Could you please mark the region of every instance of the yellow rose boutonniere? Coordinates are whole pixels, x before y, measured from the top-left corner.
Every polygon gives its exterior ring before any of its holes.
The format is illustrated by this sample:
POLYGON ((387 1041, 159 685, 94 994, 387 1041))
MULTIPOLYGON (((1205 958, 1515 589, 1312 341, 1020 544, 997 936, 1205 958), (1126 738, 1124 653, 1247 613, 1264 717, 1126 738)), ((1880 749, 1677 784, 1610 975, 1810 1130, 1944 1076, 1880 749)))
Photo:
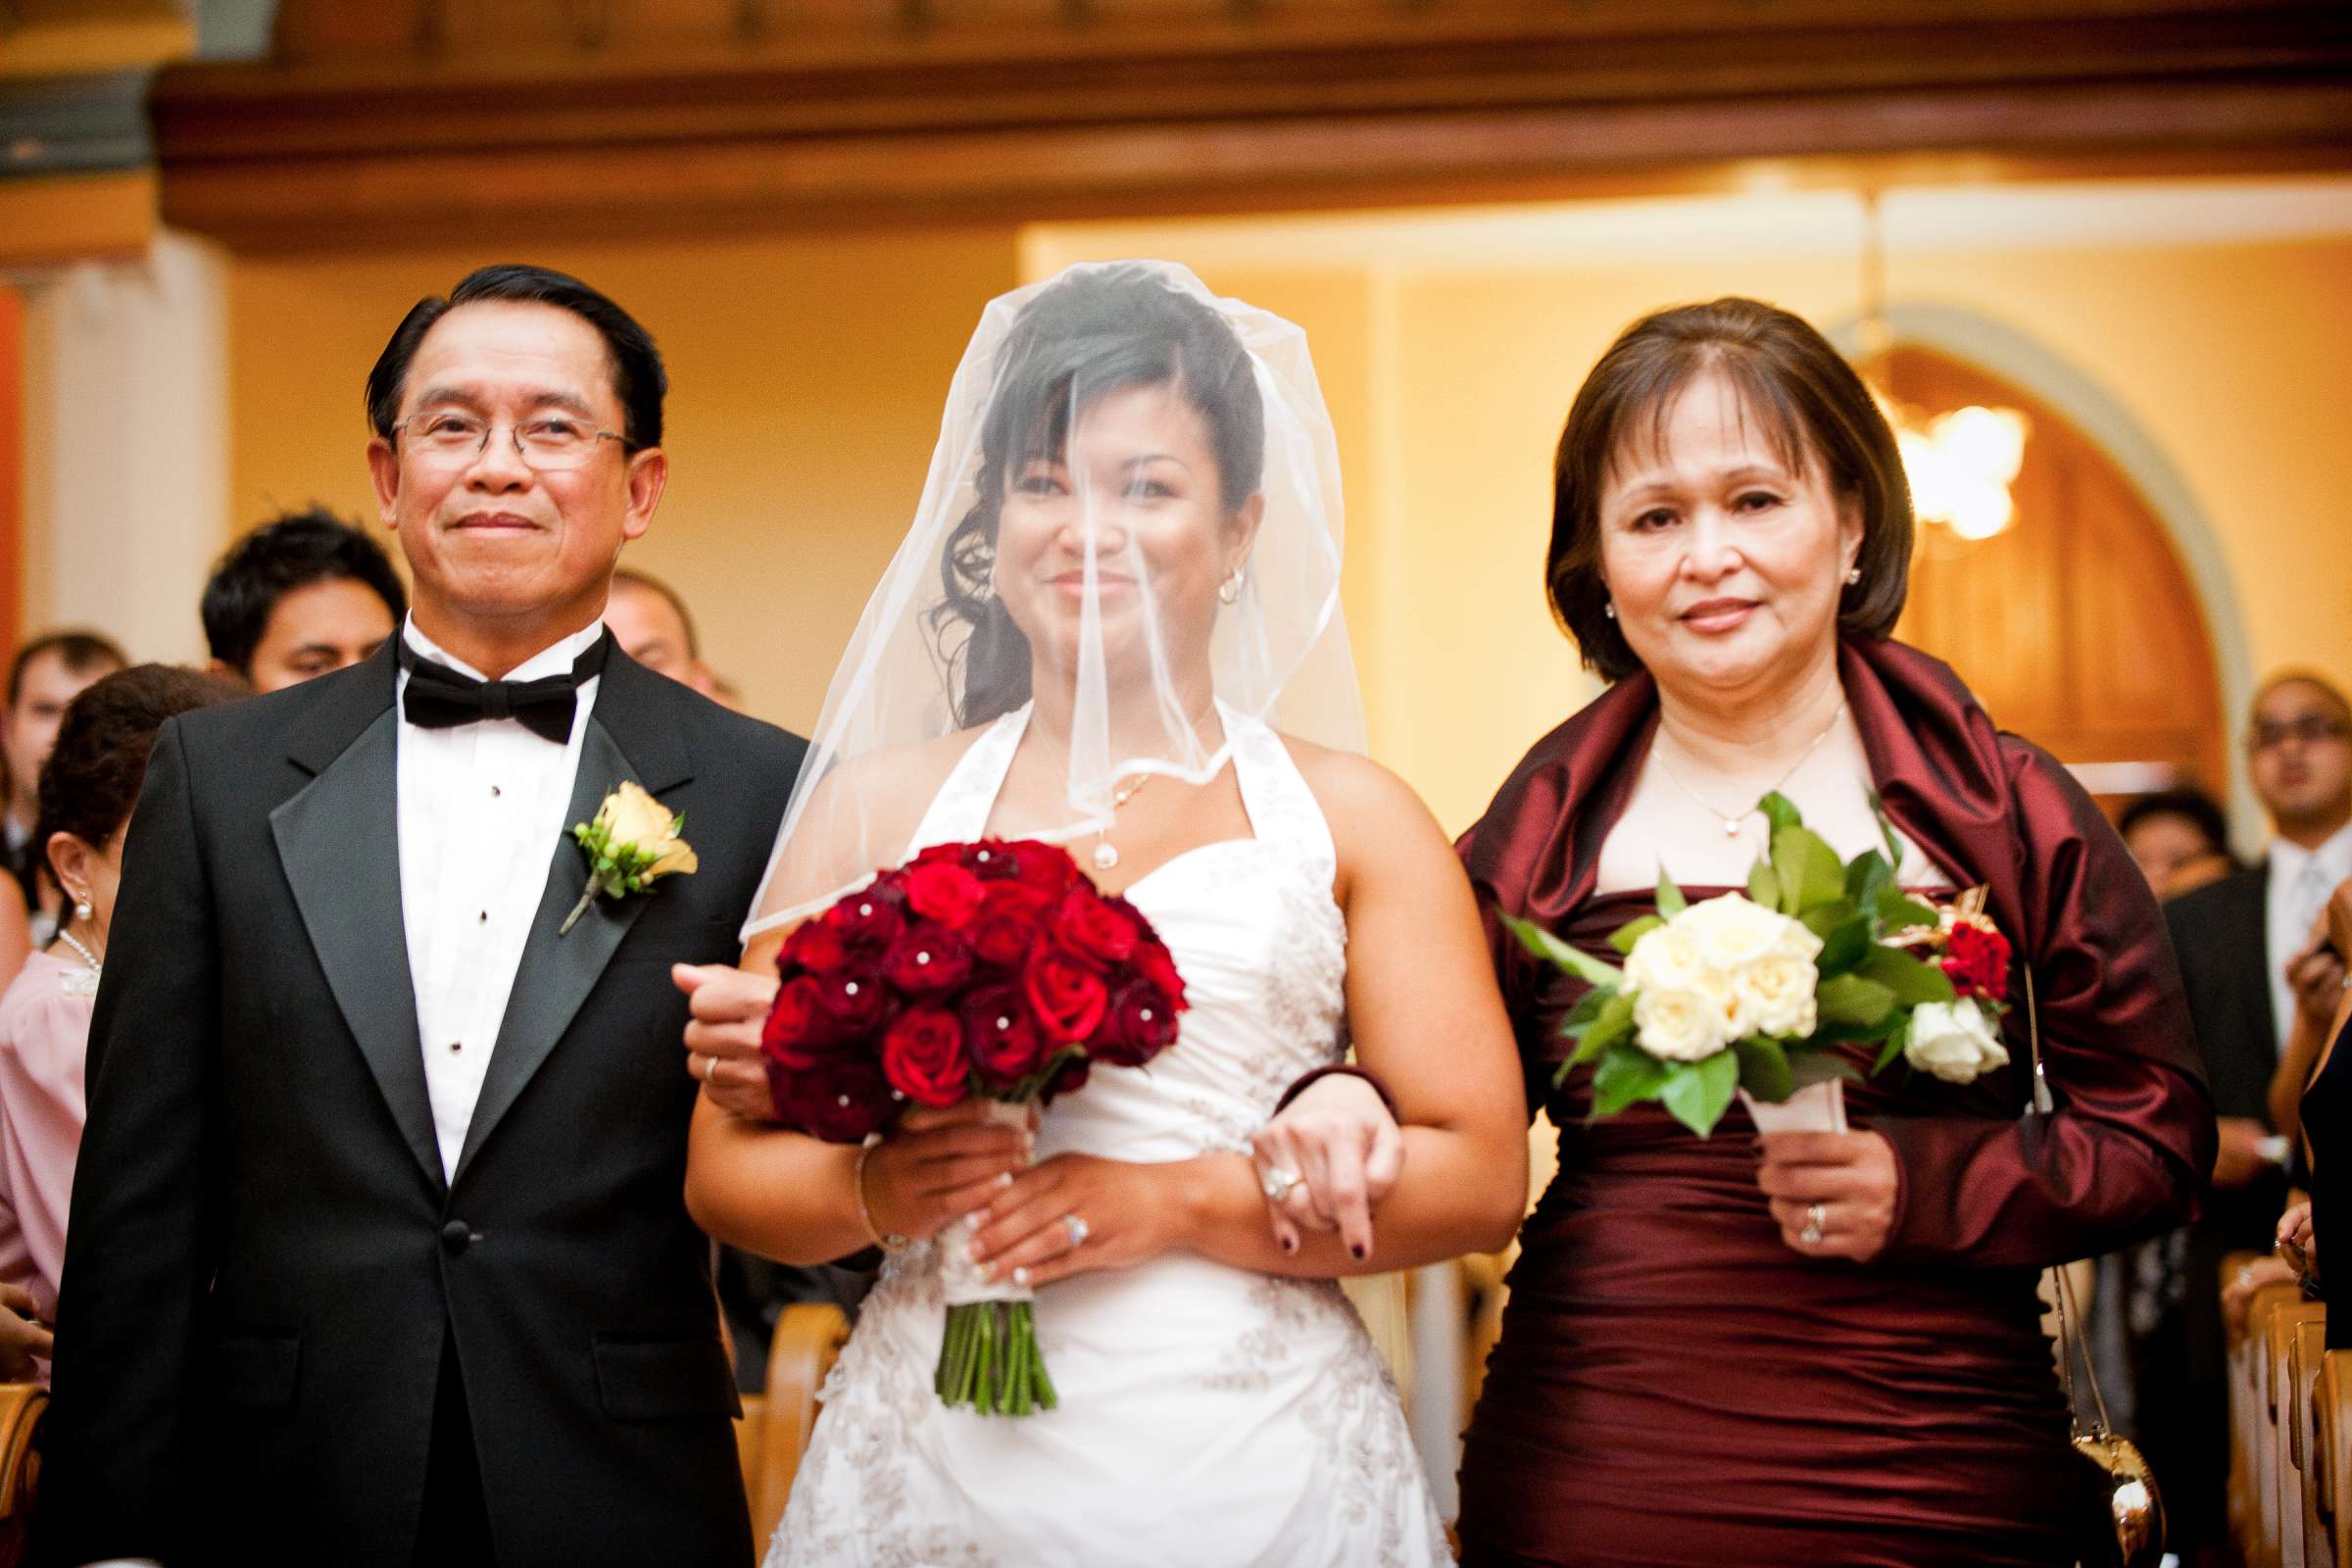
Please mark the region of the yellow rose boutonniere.
POLYGON ((647 890, 657 879, 673 874, 691 874, 699 868, 696 853, 680 835, 684 816, 672 813, 638 784, 625 781, 605 798, 594 821, 577 824, 570 830, 589 859, 589 874, 582 895, 558 931, 565 936, 599 895, 615 899, 647 890))

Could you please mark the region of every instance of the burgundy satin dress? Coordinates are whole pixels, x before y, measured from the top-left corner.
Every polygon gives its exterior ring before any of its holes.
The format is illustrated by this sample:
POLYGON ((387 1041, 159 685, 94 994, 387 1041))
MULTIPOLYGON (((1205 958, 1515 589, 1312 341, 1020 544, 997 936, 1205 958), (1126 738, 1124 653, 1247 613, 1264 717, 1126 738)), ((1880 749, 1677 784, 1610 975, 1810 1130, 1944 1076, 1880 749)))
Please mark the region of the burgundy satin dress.
POLYGON ((1990 911, 2036 978, 2044 1057, 2059 1111, 2024 1119, 2028 1056, 2022 1004, 2011 1015, 2012 1067, 1958 1088, 1899 1067, 1847 1091, 1849 1120, 1886 1135, 1898 1161, 1897 1214, 1887 1247, 1869 1264, 1802 1257, 1784 1243, 1755 1183, 1756 1134, 1738 1106, 1701 1142, 1651 1105, 1589 1125, 1589 1073, 1550 1086, 1579 983, 1525 956, 1493 916, 1522 912, 1595 953, 1620 924, 1650 909, 1648 895, 1592 895, 1600 846, 1630 793, 1656 720, 1655 689, 1644 674, 1619 684, 1535 749, 1462 844, 1529 1074, 1530 1094, 1560 1129, 1560 1171, 1525 1228, 1501 1334, 1465 1445, 1459 1535, 1471 1565, 2062 1565, 2072 1562, 2079 1477, 2034 1287, 2038 1270, 2182 1222, 2213 1156, 2214 1123, 2168 942, 2146 886, 2097 808, 2056 762, 2022 741, 1999 735, 1947 667, 1900 644, 1855 640, 1840 648, 1840 675, 1888 814, 1961 887, 1987 884, 1990 911))

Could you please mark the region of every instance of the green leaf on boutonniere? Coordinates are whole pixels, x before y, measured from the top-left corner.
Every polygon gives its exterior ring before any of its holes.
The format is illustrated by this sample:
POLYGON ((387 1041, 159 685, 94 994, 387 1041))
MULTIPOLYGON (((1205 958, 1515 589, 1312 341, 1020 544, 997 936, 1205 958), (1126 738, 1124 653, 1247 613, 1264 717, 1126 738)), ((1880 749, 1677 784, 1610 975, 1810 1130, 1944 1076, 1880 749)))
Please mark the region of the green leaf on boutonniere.
POLYGON ((1783 1102, 1793 1090, 1792 1069, 1786 1050, 1780 1042, 1769 1037, 1756 1037, 1734 1042, 1732 1049, 1739 1060, 1739 1085, 1757 1100, 1773 1103, 1783 1102))
POLYGON ((1612 1046, 1631 1039, 1634 1032, 1634 999, 1629 993, 1617 991, 1608 993, 1591 1025, 1583 1033, 1577 1049, 1569 1060, 1568 1066, 1582 1065, 1594 1059, 1612 1046))
POLYGON ((1782 893, 1779 877, 1768 859, 1758 859, 1751 868, 1746 882, 1747 898, 1753 903, 1764 908, 1778 910, 1781 905, 1782 893))
POLYGON ((1643 935, 1664 925, 1665 920, 1655 915, 1642 917, 1627 924, 1610 937, 1610 946, 1622 956, 1630 956, 1634 947, 1643 935))
POLYGON ((1801 814, 1793 803, 1777 791, 1773 791, 1761 799, 1756 809, 1766 817, 1771 836, 1777 837, 1782 830, 1801 824, 1801 814))
POLYGON ((1628 1041, 1621 1041, 1601 1054, 1593 1076, 1592 1117, 1595 1119, 1618 1113, 1634 1102, 1656 1098, 1668 1075, 1668 1066, 1628 1041))
MULTIPOLYGON (((1823 935, 1824 946, 1816 960, 1818 972, 1825 979, 1842 975, 1864 963, 1874 950, 1871 919, 1859 912, 1845 912, 1842 917, 1823 935)), ((1851 906, 1842 903, 1835 908, 1843 911, 1851 911, 1851 906)), ((1892 950, 1877 949, 1879 953, 1892 950)))
POLYGON ((1622 985, 1623 977, 1619 970, 1582 952, 1532 921, 1506 914, 1499 917, 1502 922, 1532 954, 1592 985, 1614 987, 1622 985))
POLYGON ((1895 1005, 1895 993, 1886 985, 1857 974, 1846 974, 1823 981, 1818 992, 1819 1014, 1827 1022, 1874 1027, 1886 1020, 1895 1005))
POLYGON ((1817 834, 1799 825, 1781 829, 1774 834, 1772 861, 1782 889, 1781 912, 1800 916, 1805 910, 1842 899, 1845 892, 1844 866, 1833 848, 1817 834))
POLYGON ((1897 1003, 1909 1008, 1928 1003, 1951 1003, 1956 993, 1948 976, 1941 969, 1900 950, 1875 945, 1860 963, 1856 972, 1887 988, 1897 1003))
POLYGON ((1669 1071, 1657 1097, 1664 1106, 1678 1121, 1702 1138, 1707 1138, 1729 1105, 1740 1077, 1740 1058, 1729 1049, 1697 1062, 1677 1062, 1669 1071))
POLYGON ((1661 866, 1655 899, 1657 913, 1665 919, 1670 919, 1683 913, 1687 907, 1687 901, 1679 888, 1670 879, 1661 866))

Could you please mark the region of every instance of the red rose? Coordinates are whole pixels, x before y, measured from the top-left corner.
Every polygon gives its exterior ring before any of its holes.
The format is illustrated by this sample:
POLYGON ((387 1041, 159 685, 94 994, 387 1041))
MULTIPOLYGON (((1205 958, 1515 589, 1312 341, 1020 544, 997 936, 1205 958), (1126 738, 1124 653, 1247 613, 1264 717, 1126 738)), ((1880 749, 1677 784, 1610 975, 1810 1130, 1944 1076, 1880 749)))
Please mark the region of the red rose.
POLYGON ((982 905, 966 934, 979 960, 1005 969, 1018 968, 1040 933, 1046 901, 1037 892, 1014 880, 991 884, 982 905))
POLYGON ((857 955, 877 953, 896 937, 906 922, 902 906, 906 895, 893 878, 883 878, 837 901, 821 917, 857 955))
POLYGON ((771 1058, 767 1063, 771 1094, 779 1121, 787 1126, 831 1143, 857 1143, 886 1125, 898 1109, 898 1099, 878 1062, 870 1055, 859 1052, 834 1052, 816 1058, 805 1068, 788 1067, 771 1058))
POLYGON ((836 1039, 848 1039, 868 1035, 880 1024, 888 1008, 890 999, 879 975, 851 970, 817 978, 819 1003, 835 1024, 836 1039))
POLYGON ((1144 1064, 1175 1042, 1177 1035, 1176 1009, 1168 998, 1149 981, 1137 980, 1124 987, 1110 1002, 1101 1035, 1088 1046, 1089 1055, 1107 1065, 1135 1067, 1144 1064))
POLYGON ((941 863, 917 864, 906 872, 906 905, 917 914, 954 930, 963 929, 979 906, 986 889, 979 879, 959 865, 941 863))
POLYGON ((1006 1090, 1041 1067, 1048 1054, 1047 1045, 1032 1019, 1019 989, 1009 984, 982 988, 968 995, 959 1008, 967 1050, 983 1080, 993 1089, 1006 1090))
POLYGON ((1188 1006, 1186 987, 1169 952, 1154 936, 1148 936, 1139 946, 1132 961, 1132 969, 1166 997, 1175 1010, 1180 1011, 1188 1006))
POLYGON ((2005 1000, 2011 952, 2010 944, 2001 934, 1965 923, 1956 925, 1948 935, 1946 955, 1940 964, 1960 996, 1981 996, 1997 1003, 2005 1000))
POLYGON ((959 862, 967 870, 984 882, 996 882, 1014 878, 1017 868, 1017 858, 1013 845, 1005 841, 990 839, 979 841, 967 847, 959 862))
POLYGON ((1075 1043, 1089 1038, 1101 1024, 1109 1001, 1102 980, 1079 961, 1054 949, 1040 949, 1031 958, 1024 971, 1024 992, 1039 1025, 1051 1040, 1075 1043))
POLYGON ((905 869, 910 869, 914 866, 937 864, 961 865, 970 846, 956 842, 947 842, 926 847, 915 855, 905 869))
POLYGON ((850 961, 850 945, 837 927, 823 920, 807 920, 794 930, 782 949, 781 961, 811 973, 826 974, 838 971, 850 961))
POLYGON ((1067 952, 1100 970, 1125 962, 1134 953, 1140 936, 1135 922, 1088 889, 1075 888, 1065 895, 1055 912, 1054 927, 1058 941, 1067 952))
POLYGON ((1013 876, 1050 903, 1057 898, 1077 876, 1077 870, 1067 852, 1059 847, 1032 840, 1006 842, 1002 848, 1012 857, 1013 876))
POLYGON ((960 936, 941 925, 921 921, 905 930, 885 953, 881 966, 883 977, 899 991, 915 995, 932 995, 961 986, 970 973, 973 957, 972 947, 960 936))
POLYGON ((891 1084, 909 1099, 933 1106, 951 1106, 965 1098, 967 1069, 963 1024, 956 1016, 937 1007, 919 1006, 907 1009, 895 1019, 883 1037, 882 1067, 891 1084))
POLYGON ((771 1059, 790 1065, 805 1065, 834 1041, 836 1022, 823 1004, 823 983, 805 973, 785 983, 777 993, 762 1030, 761 1047, 771 1059))

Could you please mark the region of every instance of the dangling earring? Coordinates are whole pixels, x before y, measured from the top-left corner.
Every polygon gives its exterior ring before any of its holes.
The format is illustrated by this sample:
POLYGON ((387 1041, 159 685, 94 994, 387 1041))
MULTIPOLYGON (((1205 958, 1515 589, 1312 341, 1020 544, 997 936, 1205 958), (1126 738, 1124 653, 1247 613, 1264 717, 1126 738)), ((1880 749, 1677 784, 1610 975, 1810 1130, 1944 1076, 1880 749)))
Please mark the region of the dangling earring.
POLYGON ((1243 568, 1237 566, 1229 577, 1222 582, 1218 590, 1218 598, 1221 603, 1231 605, 1237 603, 1241 595, 1243 582, 1243 568))

